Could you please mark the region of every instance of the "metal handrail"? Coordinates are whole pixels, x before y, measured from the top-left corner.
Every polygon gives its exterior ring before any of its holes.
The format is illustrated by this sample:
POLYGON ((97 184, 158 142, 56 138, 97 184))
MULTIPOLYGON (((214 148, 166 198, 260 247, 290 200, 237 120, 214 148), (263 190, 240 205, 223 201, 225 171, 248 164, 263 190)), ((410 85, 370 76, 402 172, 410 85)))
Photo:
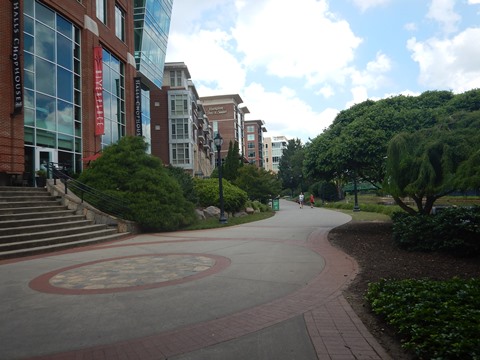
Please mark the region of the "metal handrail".
POLYGON ((130 220, 131 218, 131 210, 127 202, 122 199, 105 193, 87 185, 75 179, 68 175, 69 164, 49 162, 47 165, 47 178, 53 178, 55 186, 59 179, 64 185, 64 193, 68 194, 69 189, 80 198, 81 202, 86 202, 101 211, 106 213, 123 219, 130 220))

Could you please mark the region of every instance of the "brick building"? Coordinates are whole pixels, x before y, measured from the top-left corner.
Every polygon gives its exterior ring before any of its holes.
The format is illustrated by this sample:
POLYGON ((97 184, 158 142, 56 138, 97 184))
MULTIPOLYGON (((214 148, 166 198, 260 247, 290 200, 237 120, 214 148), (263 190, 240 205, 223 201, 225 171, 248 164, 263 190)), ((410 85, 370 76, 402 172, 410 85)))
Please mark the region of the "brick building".
POLYGON ((173 0, 152 0, 147 2, 124 0, 12 0, 0 2, 0 30, 7 49, 0 57, 0 77, 5 80, 0 84, 0 96, 2 103, 0 110, 0 185, 9 184, 14 176, 25 174, 29 184, 34 186, 33 175, 43 162, 65 163, 74 172, 81 171, 86 161, 98 155, 104 147, 116 142, 125 135, 142 135, 151 144, 151 115, 154 104, 150 104, 151 93, 162 86, 164 64, 173 0))
POLYGON ((264 142, 263 133, 267 131, 264 120, 245 120, 244 124, 245 130, 245 156, 248 162, 255 165, 259 167, 264 167, 264 156, 263 152, 264 142))
POLYGON ((230 141, 233 144, 237 143, 239 148, 239 155, 245 156, 244 145, 244 130, 245 114, 249 113, 248 107, 240 106, 243 102, 242 98, 237 94, 232 94, 228 95, 222 95, 203 97, 200 98, 201 101, 205 110, 206 115, 212 125, 214 137, 219 131, 224 141, 221 151, 221 157, 225 158, 228 152, 230 141))
POLYGON ((165 63, 163 85, 161 89, 152 92, 152 99, 154 104, 158 104, 152 112, 152 154, 159 157, 164 163, 182 168, 191 175, 201 177, 210 176, 214 168, 213 130, 208 118, 205 114, 205 110, 192 80, 187 66, 182 62, 165 63))

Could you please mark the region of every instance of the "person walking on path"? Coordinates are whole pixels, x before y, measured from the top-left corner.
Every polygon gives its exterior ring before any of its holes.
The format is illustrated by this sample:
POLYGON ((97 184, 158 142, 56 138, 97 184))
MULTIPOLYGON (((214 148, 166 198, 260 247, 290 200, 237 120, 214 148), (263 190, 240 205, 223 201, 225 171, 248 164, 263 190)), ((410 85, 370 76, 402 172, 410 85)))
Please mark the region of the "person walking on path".
POLYGON ((302 191, 299 196, 299 204, 301 209, 303 208, 304 200, 304 195, 302 191))
POLYGON ((314 206, 315 201, 314 198, 313 194, 310 194, 310 205, 312 209, 314 206))

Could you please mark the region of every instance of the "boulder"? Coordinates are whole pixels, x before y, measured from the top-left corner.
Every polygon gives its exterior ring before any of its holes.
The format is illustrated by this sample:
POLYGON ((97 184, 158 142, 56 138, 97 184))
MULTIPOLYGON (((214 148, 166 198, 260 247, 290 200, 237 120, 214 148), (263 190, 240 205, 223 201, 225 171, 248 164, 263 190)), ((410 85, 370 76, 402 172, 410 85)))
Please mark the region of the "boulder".
POLYGON ((233 217, 241 217, 248 216, 248 214, 244 211, 240 211, 235 213, 234 213, 233 217))
POLYGON ((197 218, 201 220, 205 220, 206 218, 204 211, 201 209, 195 209, 195 211, 197 218))
POLYGON ((250 207, 246 207, 248 208, 245 208, 245 212, 248 214, 252 214, 256 211, 252 208, 250 207))
POLYGON ((209 206, 203 211, 206 218, 217 217, 215 218, 220 218, 220 209, 217 207, 213 206, 209 206))

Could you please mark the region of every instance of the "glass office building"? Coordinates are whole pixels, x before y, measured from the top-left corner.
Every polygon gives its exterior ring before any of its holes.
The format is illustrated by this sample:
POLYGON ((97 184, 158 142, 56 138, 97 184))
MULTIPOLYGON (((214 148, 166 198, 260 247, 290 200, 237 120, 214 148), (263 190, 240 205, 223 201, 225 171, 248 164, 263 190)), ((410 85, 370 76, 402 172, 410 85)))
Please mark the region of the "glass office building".
POLYGON ((80 166, 82 154, 82 102, 81 61, 80 57, 81 51, 80 29, 63 16, 35 0, 24 0, 24 11, 23 15, 24 29, 24 128, 25 160, 26 168, 31 171, 39 169, 42 163, 51 161, 71 164, 75 168, 80 166))
POLYGON ((165 59, 173 0, 131 0, 125 1, 103 0, 52 1, 38 0, 11 0, 0 2, 0 28, 6 47, 10 51, 0 57, 0 75, 4 81, 0 89, 0 97, 3 101, 0 113, 0 185, 10 184, 13 177, 29 175, 29 185, 34 185, 33 174, 45 162, 65 164, 74 172, 79 172, 107 146, 113 144, 126 135, 142 135, 151 143, 151 92, 159 90, 162 85, 165 59), (134 92, 140 78, 139 92, 134 92), (137 108, 137 101, 142 106, 137 108))
POLYGON ((162 87, 164 69, 173 0, 134 0, 134 35, 136 68, 142 79, 142 120, 142 134, 149 145, 148 152, 151 153, 151 120, 149 107, 145 106, 145 100, 150 99, 150 91, 154 86, 158 88, 162 87))

